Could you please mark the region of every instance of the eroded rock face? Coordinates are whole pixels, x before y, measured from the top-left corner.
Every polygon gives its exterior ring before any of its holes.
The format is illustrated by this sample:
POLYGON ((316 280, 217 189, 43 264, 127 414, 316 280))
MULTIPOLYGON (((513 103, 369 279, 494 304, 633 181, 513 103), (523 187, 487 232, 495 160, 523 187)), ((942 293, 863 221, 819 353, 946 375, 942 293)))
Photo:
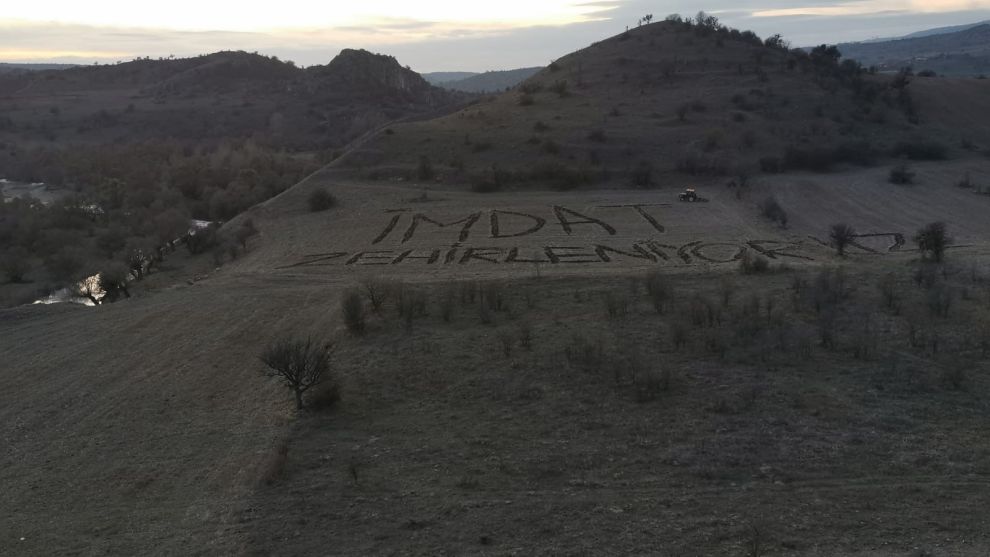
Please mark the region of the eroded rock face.
POLYGON ((412 103, 424 103, 431 106, 436 106, 453 100, 456 96, 432 86, 417 73, 403 66, 392 56, 374 54, 364 50, 345 49, 327 65, 312 68, 310 76, 316 81, 316 87, 331 86, 335 95, 351 95, 360 94, 365 98, 387 100, 399 100, 412 103))

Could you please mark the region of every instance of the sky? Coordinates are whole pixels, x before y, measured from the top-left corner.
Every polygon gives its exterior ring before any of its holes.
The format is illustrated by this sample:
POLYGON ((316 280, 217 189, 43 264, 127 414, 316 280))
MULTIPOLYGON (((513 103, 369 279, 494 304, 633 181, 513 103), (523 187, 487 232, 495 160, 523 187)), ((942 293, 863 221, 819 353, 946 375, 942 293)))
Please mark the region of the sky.
POLYGON ((197 0, 172 0, 154 3, 137 0, 38 0, 33 2, 0 0, 0 62, 26 62, 107 63, 143 57, 190 56, 222 50, 243 50, 277 56, 304 66, 328 63, 342 48, 359 48, 389 54, 418 71, 482 71, 546 65, 554 59, 635 25, 641 16, 650 13, 658 20, 672 13, 691 15, 703 8, 731 27, 753 30, 764 37, 779 32, 796 46, 843 42, 898 36, 930 28, 990 20, 990 0, 709 0, 709 6, 683 0, 497 0, 492 2, 423 0, 322 0, 294 0, 225 2, 197 0))

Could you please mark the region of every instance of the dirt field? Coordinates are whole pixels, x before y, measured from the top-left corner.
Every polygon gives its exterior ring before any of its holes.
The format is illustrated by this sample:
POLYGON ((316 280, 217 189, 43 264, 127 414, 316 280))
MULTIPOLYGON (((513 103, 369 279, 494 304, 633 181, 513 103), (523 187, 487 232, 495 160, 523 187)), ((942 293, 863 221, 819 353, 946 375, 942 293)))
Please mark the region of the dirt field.
POLYGON ((740 198, 717 183, 697 184, 708 203, 679 203, 676 183, 657 190, 479 195, 414 186, 337 183, 319 175, 249 213, 261 232, 245 256, 211 273, 176 270, 151 293, 104 307, 24 307, 0 312, 0 509, 0 547, 13 554, 607 554, 983 555, 990 551, 985 509, 990 503, 986 364, 969 335, 987 305, 985 285, 970 275, 987 267, 990 199, 955 187, 956 178, 971 165, 974 179, 988 174, 985 161, 919 167, 919 184, 906 189, 884 183, 885 170, 773 178, 740 198), (907 299, 922 307, 926 294, 909 280, 918 255, 909 240, 918 226, 942 218, 961 247, 950 251, 954 312, 941 322, 942 351, 905 345, 906 318, 879 309, 875 277, 894 269, 907 299), (755 293, 793 317, 793 347, 766 360, 733 341, 722 358, 709 349, 714 327, 692 325, 686 346, 672 346, 674 315, 689 315, 696 294, 717 300, 726 276, 739 283, 724 324, 745 322, 743 301, 755 293), (262 375, 256 354, 274 337, 298 333, 336 342, 344 398, 333 413, 295 415, 288 392, 262 375), (363 338, 350 337, 339 320, 340 294, 371 275, 404 282, 429 298, 427 314, 406 327, 388 305, 363 338), (840 311, 838 349, 812 348, 809 358, 797 357, 800 337, 814 333, 818 317, 806 306, 790 307, 792 279, 841 263, 848 267, 852 292, 840 311), (507 304, 484 324, 475 301, 463 301, 463 281, 502 280, 507 304), (652 268, 667 276, 677 297, 665 315, 656 315, 639 280, 652 268), (831 223, 847 221, 865 235, 844 262, 822 243, 831 223), (669 386, 651 400, 638 403, 636 378, 615 370, 670 370, 669 386), (853 358, 860 308, 870 308, 881 349, 865 359, 853 358), (745 252, 761 253, 792 271, 740 278, 737 259, 745 252), (791 215, 786 230, 760 219, 755 204, 772 192, 791 215), (959 389, 944 387, 945 355, 974 355, 959 389), (329 187, 340 200, 337 209, 308 213, 304 200, 313 187, 329 187), (590 369, 573 357, 576 336, 602 344, 601 364, 590 369), (274 485, 261 483, 275 446, 289 444, 288 460, 274 485), (523 324, 532 330, 532 348, 503 349, 503 338, 515 338, 523 324), (438 300, 457 289, 451 321, 442 320, 438 300), (605 313, 611 299, 625 307, 615 319, 605 313))

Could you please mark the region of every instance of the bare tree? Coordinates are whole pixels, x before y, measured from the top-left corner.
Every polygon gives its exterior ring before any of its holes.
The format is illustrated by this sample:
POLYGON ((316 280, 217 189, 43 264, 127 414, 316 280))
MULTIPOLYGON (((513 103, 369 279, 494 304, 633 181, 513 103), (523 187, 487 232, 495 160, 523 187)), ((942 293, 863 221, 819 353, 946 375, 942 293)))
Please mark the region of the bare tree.
POLYGON ((356 335, 363 335, 366 329, 366 317, 363 302, 360 293, 356 290, 352 290, 346 293, 341 306, 341 310, 344 321, 349 331, 356 335))
POLYGON ((855 229, 850 225, 843 223, 832 224, 830 231, 830 239, 832 244, 836 249, 840 256, 844 256, 846 247, 853 242, 856 235, 855 229))
POLYGON ((330 344, 318 346, 311 337, 305 340, 297 339, 283 339, 272 342, 258 357, 266 367, 269 376, 279 377, 287 387, 294 391, 297 409, 303 409, 303 393, 315 386, 327 381, 336 381, 332 376, 331 357, 333 348, 330 344))
POLYGON ((924 257, 930 255, 935 262, 940 263, 944 258, 944 253, 951 240, 947 235, 945 222, 935 222, 927 225, 918 231, 914 239, 924 257))
POLYGON ((367 278, 362 281, 361 285, 362 289, 372 308, 375 313, 379 313, 388 295, 391 285, 385 281, 377 278, 367 278))

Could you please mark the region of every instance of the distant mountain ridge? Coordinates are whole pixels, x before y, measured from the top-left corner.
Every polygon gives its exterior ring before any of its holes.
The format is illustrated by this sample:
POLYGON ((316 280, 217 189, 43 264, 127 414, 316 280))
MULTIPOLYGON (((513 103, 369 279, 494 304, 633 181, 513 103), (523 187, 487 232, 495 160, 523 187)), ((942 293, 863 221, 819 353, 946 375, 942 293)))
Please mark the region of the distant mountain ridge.
POLYGON ((929 70, 939 74, 958 77, 990 74, 990 23, 970 25, 956 32, 946 28, 921 32, 912 37, 879 42, 839 44, 838 48, 845 58, 856 60, 866 66, 874 66, 883 71, 894 71, 906 67, 912 67, 916 70, 929 70))
POLYGON ((6 73, 19 72, 53 70, 59 70, 77 67, 77 65, 71 64, 37 63, 39 64, 29 63, 0 63, 0 74, 6 73))
POLYGON ((931 36, 961 32, 983 25, 990 24, 990 20, 985 20, 980 22, 967 24, 943 27, 920 31, 899 37, 901 39, 906 39, 921 38, 931 36))
POLYGON ((462 80, 473 76, 480 75, 480 72, 430 72, 421 74, 426 81, 433 85, 438 85, 443 83, 462 80))
POLYGON ((541 67, 530 67, 503 71, 491 71, 474 75, 461 79, 442 82, 437 83, 437 86, 450 90, 474 93, 481 93, 500 92, 515 86, 536 74, 544 68, 541 67))

